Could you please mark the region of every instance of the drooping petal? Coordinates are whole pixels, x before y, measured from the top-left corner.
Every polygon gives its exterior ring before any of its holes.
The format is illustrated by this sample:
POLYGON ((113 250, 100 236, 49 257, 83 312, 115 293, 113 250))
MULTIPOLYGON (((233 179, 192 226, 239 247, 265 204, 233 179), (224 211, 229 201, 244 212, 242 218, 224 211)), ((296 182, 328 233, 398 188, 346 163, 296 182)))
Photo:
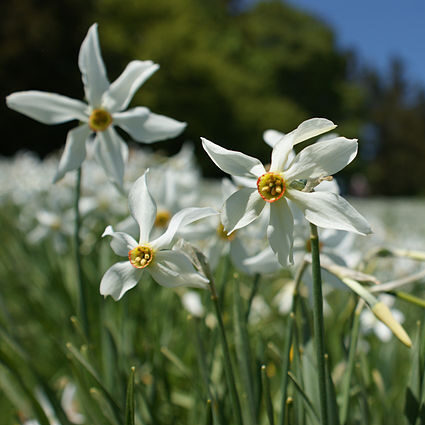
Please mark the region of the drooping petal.
POLYGON ((131 214, 138 224, 140 231, 139 243, 144 243, 149 242, 149 236, 154 224, 157 212, 157 206, 149 191, 147 184, 147 177, 149 170, 147 170, 142 176, 138 178, 131 188, 128 199, 129 205, 129 209, 131 214))
POLYGON ((136 60, 129 63, 121 75, 112 83, 107 91, 103 94, 102 105, 111 112, 121 111, 127 108, 128 105, 136 92, 143 83, 155 72, 159 69, 159 65, 155 64, 151 60, 141 61, 136 60))
POLYGON ((204 289, 208 287, 208 279, 200 274, 196 272, 193 265, 187 256, 181 252, 173 250, 156 251, 153 263, 147 268, 148 271, 156 282, 165 287, 173 287, 184 286, 202 288, 204 289))
POLYGON ((89 103, 93 108, 97 108, 101 106, 102 95, 109 87, 109 82, 107 78, 106 71, 101 54, 96 23, 90 27, 90 28, 80 48, 78 63, 82 76, 82 80, 84 85, 85 95, 89 103))
POLYGON ((159 237, 155 240, 151 242, 152 247, 156 250, 162 249, 170 247, 171 244, 179 228, 194 222, 198 220, 218 214, 218 212, 212 208, 206 207, 208 208, 186 208, 180 211, 173 216, 170 221, 167 230, 159 237))
POLYGON ((8 107, 29 117, 45 124, 57 124, 77 119, 83 121, 88 121, 88 115, 87 111, 88 107, 84 102, 54 93, 38 91, 24 91, 13 93, 5 98, 8 107))
POLYGON ((277 255, 279 263, 284 266, 286 266, 293 263, 293 255, 292 251, 293 245, 293 231, 294 223, 291 211, 285 198, 283 198, 278 201, 271 204, 270 209, 270 221, 267 230, 267 234, 270 245, 273 251, 277 255))
POLYGON ((287 197, 293 201, 303 212, 306 219, 312 223, 320 227, 350 231, 361 234, 368 234, 372 232, 370 226, 364 217, 358 212, 343 198, 335 193, 325 192, 318 192, 306 193, 288 188, 287 193, 287 197))
POLYGON ((111 226, 107 226, 102 236, 103 237, 107 236, 111 236, 112 238, 110 243, 111 247, 116 254, 122 256, 127 257, 130 250, 131 250, 137 246, 137 242, 129 235, 123 232, 115 232, 111 226))
POLYGON ((285 134, 278 131, 276 130, 270 129, 265 131, 264 130, 263 137, 264 141, 272 148, 283 138, 285 134))
POLYGON ((221 220, 225 229, 229 234, 235 230, 246 226, 256 219, 258 217, 265 206, 266 202, 260 196, 257 189, 247 188, 242 188, 230 196, 225 202, 221 216, 221 220))
POLYGON ((201 137, 203 147, 214 163, 223 171, 231 175, 245 177, 258 177, 266 172, 261 162, 255 158, 236 151, 228 150, 218 145, 217 145, 206 139, 201 137))
POLYGON ((148 108, 142 107, 137 107, 127 111, 113 114, 114 122, 131 135, 134 140, 141 142, 150 143, 175 137, 179 135, 185 128, 187 124, 168 117, 152 113, 148 108))
POLYGON ((96 135, 94 147, 95 157, 97 161, 103 168, 108 178, 120 187, 123 185, 123 180, 125 164, 125 152, 128 152, 125 146, 125 143, 115 130, 111 127, 102 132, 97 132, 96 135))
POLYGON ((87 124, 84 124, 68 132, 65 147, 59 162, 58 168, 53 181, 54 183, 60 180, 68 172, 79 168, 86 156, 86 142, 90 134, 90 130, 87 124))
POLYGON ((129 261, 122 262, 119 262, 110 267, 105 273, 100 284, 100 294, 106 297, 109 295, 116 301, 120 299, 126 292, 136 286, 143 274, 143 270, 133 267, 129 261))
POLYGON ((295 158, 291 165, 285 172, 285 178, 289 181, 296 179, 315 179, 326 176, 332 175, 339 171, 351 162, 356 157, 358 145, 356 139, 347 139, 342 137, 332 139, 318 142, 303 149, 295 158))

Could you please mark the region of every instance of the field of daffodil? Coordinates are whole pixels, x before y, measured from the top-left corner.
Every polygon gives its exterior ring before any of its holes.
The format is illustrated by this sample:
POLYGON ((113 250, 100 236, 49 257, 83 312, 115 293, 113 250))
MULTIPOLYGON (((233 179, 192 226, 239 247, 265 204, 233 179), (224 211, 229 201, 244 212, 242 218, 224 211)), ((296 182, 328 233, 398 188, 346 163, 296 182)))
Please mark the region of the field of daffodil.
POLYGON ((152 112, 146 107, 127 108, 135 92, 159 67, 151 61, 132 61, 114 83, 109 83, 99 47, 97 25, 92 25, 80 49, 79 64, 87 101, 34 90, 8 95, 7 106, 44 124, 56 124, 77 119, 80 123, 68 133, 63 153, 41 160, 28 152, 0 160, 0 307, 0 424, 49 425, 94 424, 98 425, 215 424, 253 425, 258 424, 425 424, 425 329, 424 324, 425 230, 423 201, 342 198, 335 174, 355 159, 359 141, 335 134, 336 125, 326 118, 310 118, 286 134, 271 129, 264 131, 264 142, 270 146, 270 165, 205 139, 185 144, 175 156, 166 157, 138 144, 128 146, 114 127, 121 127, 135 142, 150 143, 178 136, 187 124, 152 112), (193 144, 201 143, 206 156, 229 176, 220 181, 203 178, 193 144), (313 142, 296 154, 294 147, 307 140, 313 142))

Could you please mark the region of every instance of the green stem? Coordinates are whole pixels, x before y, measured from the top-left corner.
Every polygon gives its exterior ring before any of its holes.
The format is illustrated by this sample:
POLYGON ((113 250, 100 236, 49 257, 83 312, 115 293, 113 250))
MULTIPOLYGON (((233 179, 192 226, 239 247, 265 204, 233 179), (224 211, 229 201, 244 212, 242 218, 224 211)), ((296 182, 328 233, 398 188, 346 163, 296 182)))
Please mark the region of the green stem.
POLYGON ((425 300, 408 293, 401 291, 395 291, 393 292, 389 292, 389 294, 393 295, 400 299, 404 300, 418 306, 425 308, 425 300))
POLYGON ((342 399, 340 417, 340 423, 344 425, 346 424, 349 405, 350 395, 350 390, 351 378, 354 367, 356 350, 359 332, 360 322, 360 314, 364 304, 364 300, 360 300, 355 310, 351 334, 349 353, 346 372, 344 378, 342 392, 342 399))
POLYGON ((81 219, 79 209, 79 203, 81 191, 81 166, 77 171, 75 194, 74 210, 75 214, 74 237, 74 250, 77 270, 78 292, 78 314, 81 319, 82 327, 87 338, 89 334, 89 330, 85 289, 83 281, 83 277, 81 261, 80 242, 80 235, 81 219))
POLYGON ((285 346, 283 354, 282 371, 282 380, 281 385, 282 393, 281 410, 279 420, 279 425, 284 425, 287 414, 286 410, 288 405, 287 400, 288 373, 290 365, 290 354, 292 343, 294 325, 296 306, 296 302, 298 298, 298 292, 300 283, 305 270, 308 264, 304 259, 296 273, 294 280, 294 285, 292 307, 291 312, 288 317, 285 338, 285 346))
POLYGON ((221 312, 220 305, 215 286, 213 277, 207 265, 204 265, 204 271, 210 282, 211 300, 213 301, 216 312, 222 344, 224 359, 224 366, 227 383, 229 388, 230 396, 232 402, 234 415, 235 415, 235 423, 238 425, 243 425, 240 403, 237 391, 234 373, 233 370, 230 353, 221 312))
POLYGON ((274 425, 274 417, 272 401, 271 396, 270 385, 267 374, 266 366, 262 364, 261 368, 261 372, 262 382, 264 394, 264 398, 266 406, 266 410, 269 423, 269 425, 274 425))
POLYGON ((259 273, 256 273, 254 277, 254 280, 251 292, 249 298, 247 308, 245 315, 245 319, 247 323, 249 316, 252 304, 252 302, 257 292, 261 276, 259 273))
POLYGON ((323 301, 321 275, 319 245, 319 240, 317 228, 314 224, 310 224, 310 231, 312 262, 313 288, 313 311, 314 333, 314 338, 316 353, 318 372, 318 378, 320 405, 320 416, 322 425, 328 425, 327 403, 326 380, 325 361, 324 357, 325 353, 324 344, 324 331, 323 308, 323 301))

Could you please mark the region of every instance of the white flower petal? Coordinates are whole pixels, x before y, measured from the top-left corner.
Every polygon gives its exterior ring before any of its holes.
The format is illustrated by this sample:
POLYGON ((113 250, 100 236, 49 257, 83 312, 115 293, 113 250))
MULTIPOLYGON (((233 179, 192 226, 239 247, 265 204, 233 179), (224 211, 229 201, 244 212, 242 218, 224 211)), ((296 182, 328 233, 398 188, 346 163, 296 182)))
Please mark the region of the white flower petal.
POLYGON ((332 130, 337 127, 332 121, 322 118, 312 118, 301 123, 293 132, 289 133, 293 139, 293 145, 295 145, 309 139, 317 136, 324 133, 332 130))
POLYGON ((358 212, 343 198, 336 194, 328 192, 319 192, 307 193, 287 188, 287 197, 293 201, 303 212, 306 219, 312 223, 320 227, 350 231, 361 234, 368 234, 372 232, 368 223, 364 217, 358 212))
POLYGON ((270 205, 270 221, 267 230, 267 234, 270 245, 272 249, 277 255, 279 263, 283 266, 286 266, 293 263, 293 255, 292 251, 293 245, 293 231, 294 223, 291 211, 285 198, 283 198, 275 202, 270 205))
POLYGON ((223 171, 231 175, 245 177, 258 177, 266 172, 261 162, 257 159, 239 152, 225 149, 218 145, 217 145, 206 139, 201 137, 203 147, 214 163, 223 171))
POLYGON ((293 151, 293 139, 291 135, 287 135, 277 143, 274 147, 272 152, 271 161, 270 172, 279 172, 283 171, 287 164, 289 160, 290 155, 293 151))
POLYGON ((110 243, 111 247, 116 254, 125 257, 127 257, 130 250, 131 250, 137 246, 137 242, 129 235, 123 232, 115 232, 111 226, 107 226, 107 227, 101 237, 109 236, 113 237, 110 243))
POLYGON ((273 148, 285 135, 285 134, 276 130, 270 129, 265 131, 264 130, 263 137, 264 141, 271 147, 273 148))
POLYGON ((128 199, 130 213, 138 224, 140 231, 139 243, 144 243, 149 242, 149 237, 155 221, 157 212, 157 206, 148 189, 146 178, 149 171, 148 169, 140 178, 138 178, 131 188, 128 199))
POLYGON ((59 162, 58 168, 53 181, 54 183, 60 180, 68 172, 79 168, 86 156, 86 142, 89 136, 90 132, 88 125, 84 124, 68 132, 65 147, 59 162))
POLYGON ((115 264, 108 269, 101 280, 100 289, 100 294, 106 297, 109 295, 116 301, 120 299, 126 292, 136 286, 143 274, 143 269, 138 269, 132 266, 129 261, 123 261, 115 264))
POLYGON ((24 91, 17 92, 7 96, 6 100, 8 107, 44 124, 57 124, 77 119, 83 121, 88 121, 88 116, 87 111, 88 107, 85 103, 68 97, 53 93, 38 91, 24 91))
POLYGON ((296 179, 316 179, 325 176, 332 175, 339 171, 351 162, 356 157, 358 144, 356 139, 347 139, 343 137, 339 137, 333 139, 315 143, 302 150, 295 158, 291 165, 285 172, 285 178, 289 181, 296 179))
POLYGON ((181 252, 173 250, 164 250, 162 251, 157 251, 152 264, 147 269, 155 281, 161 285, 167 287, 190 286, 188 287, 208 288, 208 279, 196 272, 193 265, 187 256, 181 252))
POLYGON ((106 71, 101 54, 97 29, 97 24, 93 24, 90 28, 82 44, 80 49, 78 62, 82 77, 86 97, 93 108, 97 108, 101 106, 101 100, 104 93, 109 87, 109 82, 107 78, 106 71))
POLYGON ((156 250, 162 249, 170 247, 171 243, 172 243, 176 233, 180 228, 201 219, 218 214, 216 210, 206 207, 208 208, 186 208, 180 211, 173 216, 170 221, 167 230, 159 237, 155 240, 151 242, 152 247, 156 250))
POLYGON ((256 273, 265 274, 270 273, 274 273, 283 268, 282 267, 277 258, 270 245, 256 255, 245 259, 243 262, 244 266, 249 269, 251 274, 256 273))
POLYGON ((246 226, 256 219, 260 214, 266 204, 259 194, 257 189, 247 188, 242 188, 230 196, 225 202, 221 216, 221 220, 225 229, 229 234, 235 230, 246 226))
POLYGON ((128 150, 123 146, 125 143, 115 130, 111 127, 102 132, 97 132, 94 145, 94 149, 96 161, 102 166, 108 178, 120 187, 123 185, 123 180, 125 164, 125 153, 128 150))
POLYGON ((113 113, 114 123, 122 128, 131 135, 134 140, 141 142, 150 143, 175 137, 179 135, 186 127, 186 123, 178 121, 168 117, 152 113, 148 108, 142 107, 137 107, 128 111, 114 114, 113 113))
POLYGON ((318 118, 313 118, 302 123, 294 130, 283 137, 274 147, 272 153, 272 157, 270 171, 283 171, 286 164, 287 164, 290 153, 294 145, 333 129, 336 127, 332 122, 326 119, 318 118))
POLYGON ((155 64, 151 60, 141 61, 136 60, 129 63, 121 75, 112 83, 107 91, 103 94, 102 105, 111 112, 123 111, 128 105, 136 92, 145 81, 155 72, 159 69, 159 65, 155 64))

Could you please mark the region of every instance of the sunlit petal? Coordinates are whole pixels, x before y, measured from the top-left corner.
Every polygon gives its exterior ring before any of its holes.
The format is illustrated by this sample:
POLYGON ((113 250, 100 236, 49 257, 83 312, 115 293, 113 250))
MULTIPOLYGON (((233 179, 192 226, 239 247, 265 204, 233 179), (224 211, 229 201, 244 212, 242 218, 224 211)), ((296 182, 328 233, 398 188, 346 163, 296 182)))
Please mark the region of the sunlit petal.
POLYGON ((45 124, 57 124, 77 119, 83 121, 87 121, 88 117, 87 111, 88 107, 85 103, 68 97, 53 93, 38 91, 24 91, 17 92, 7 96, 6 100, 8 107, 29 117, 45 124))
POLYGON ((320 177, 332 175, 338 172, 352 161, 356 157, 358 144, 356 139, 347 139, 342 137, 332 139, 318 142, 303 149, 295 158, 291 165, 285 172, 285 177, 287 180, 298 179, 316 179, 320 177))
POLYGON ((148 174, 147 170, 133 185, 129 194, 129 208, 131 214, 138 224, 140 231, 140 235, 139 242, 142 243, 149 242, 149 236, 154 224, 157 212, 157 206, 148 189, 146 178, 148 174))
POLYGON ((111 226, 107 226, 107 227, 101 237, 111 236, 112 238, 110 243, 111 247, 116 254, 122 256, 127 257, 130 250, 131 250, 137 246, 137 242, 129 235, 123 232, 115 232, 111 226))
POLYGON ((293 201, 303 212, 306 219, 312 223, 320 227, 350 231, 361 234, 368 234, 372 232, 370 226, 364 217, 358 212, 343 198, 335 193, 325 192, 319 192, 307 193, 295 190, 288 189, 287 193, 287 197, 293 201))
POLYGON ((293 216, 286 200, 283 198, 278 201, 271 204, 270 207, 270 221, 267 230, 267 234, 270 245, 272 249, 277 255, 279 263, 285 266, 293 263, 293 256, 292 252, 293 246, 293 216))
POLYGON ((129 104, 135 93, 146 80, 155 72, 159 69, 159 65, 155 64, 151 60, 143 61, 134 60, 130 62, 120 76, 111 84, 109 88, 104 94, 102 101, 102 105, 111 112, 123 111, 129 104))
POLYGON ((264 167, 259 160, 239 152, 226 149, 218 145, 217 145, 206 139, 201 137, 203 147, 214 163, 222 170, 227 173, 235 176, 248 177, 258 177, 266 172, 264 167))
POLYGON ((53 181, 56 182, 63 178, 64 175, 69 171, 78 169, 81 165, 86 155, 86 142, 89 136, 90 132, 88 125, 84 124, 74 129, 69 131, 67 137, 65 147, 60 160, 56 174, 53 181))
POLYGON ((138 107, 125 112, 117 113, 113 115, 115 123, 131 135, 136 141, 150 143, 175 137, 179 135, 186 127, 186 123, 178 121, 177 120, 150 112, 148 108, 138 107))
POLYGON ((106 71, 101 54, 97 29, 97 24, 93 24, 90 28, 81 46, 79 56, 78 62, 82 77, 86 97, 93 108, 97 108, 101 106, 101 100, 104 93, 109 87, 109 82, 107 78, 106 71))
POLYGON ((221 216, 222 223, 227 232, 232 232, 237 229, 244 227, 253 221, 258 217, 265 206, 266 202, 260 196, 257 189, 247 188, 242 188, 230 196, 225 202, 221 216))
POLYGON ((143 270, 133 267, 129 261, 117 263, 110 267, 105 273, 101 281, 100 288, 100 294, 104 296, 110 295, 115 301, 119 300, 125 293, 137 285, 143 274, 143 270))

